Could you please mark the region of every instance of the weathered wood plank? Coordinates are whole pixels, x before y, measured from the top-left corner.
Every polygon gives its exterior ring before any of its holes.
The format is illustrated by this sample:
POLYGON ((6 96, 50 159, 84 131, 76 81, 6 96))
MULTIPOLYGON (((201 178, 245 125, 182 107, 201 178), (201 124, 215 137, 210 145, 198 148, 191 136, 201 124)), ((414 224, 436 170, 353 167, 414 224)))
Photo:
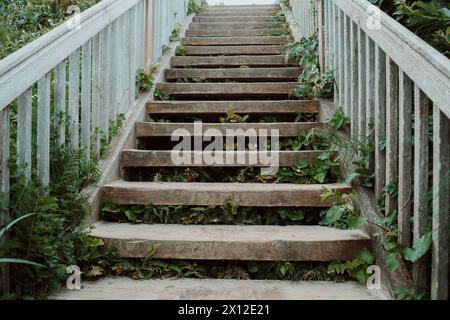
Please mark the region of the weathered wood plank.
MULTIPOLYGON (((398 127, 399 119, 398 121, 399 95, 399 70, 397 65, 391 59, 387 59, 386 64, 386 185, 398 186, 398 127)), ((385 199, 385 207, 386 215, 399 208, 397 208, 398 203, 397 198, 392 196, 387 193, 385 199)))
MULTIPOLYGON (((202 123, 202 126, 205 136, 210 129, 221 131, 224 136, 227 134, 227 130, 231 130, 233 132, 242 131, 246 132, 251 129, 258 130, 267 130, 268 134, 272 130, 278 130, 280 137, 296 137, 302 133, 314 129, 318 129, 324 127, 326 123, 248 123, 240 124, 202 123)), ((136 138, 157 137, 171 137, 175 130, 186 130, 190 136, 194 136, 194 123, 169 123, 147 122, 137 122, 135 129, 135 134, 136 138)))
POLYGON ((204 23, 231 23, 229 22, 238 23, 247 23, 274 22, 274 20, 272 16, 242 16, 238 17, 194 17, 193 21, 195 22, 204 23))
POLYGON ((343 184, 313 185, 271 184, 260 184, 192 183, 149 183, 117 181, 102 186, 103 201, 121 204, 146 204, 151 203, 155 205, 184 205, 207 206, 223 205, 226 201, 231 199, 241 206, 270 207, 326 207, 330 204, 322 202, 320 198, 325 189, 346 193, 351 192, 351 186, 343 184))
POLYGON ((33 90, 34 89, 30 88, 22 94, 18 99, 18 108, 17 131, 17 141, 18 163, 21 165, 26 165, 25 172, 24 172, 27 179, 31 179, 32 153, 32 98, 33 90))
POLYGON ((236 55, 240 56, 245 55, 280 55, 287 50, 287 46, 283 45, 266 45, 262 46, 185 46, 186 56, 207 56, 220 55, 218 56, 227 55, 236 55))
POLYGON ((285 57, 280 55, 281 56, 242 56, 220 57, 195 57, 197 56, 189 57, 173 57, 171 61, 172 68, 192 67, 203 68, 201 67, 210 68, 243 67, 243 66, 254 67, 282 67, 293 66, 293 64, 288 61, 287 62, 285 57))
POLYGON ((59 146, 63 146, 65 144, 66 132, 65 123, 66 111, 66 102, 67 80, 66 82, 67 70, 66 62, 64 59, 54 70, 55 79, 54 90, 54 127, 56 130, 58 136, 57 138, 57 142, 59 146))
POLYGON ((158 301, 165 300, 172 300, 176 301, 185 300, 197 301, 226 300, 278 300, 282 301, 317 300, 391 300, 391 295, 383 290, 368 290, 356 282, 347 282, 343 283, 315 281, 285 281, 263 280, 236 280, 228 279, 224 280, 208 279, 135 280, 128 278, 119 278, 115 279, 105 279, 92 282, 83 282, 83 290, 73 290, 63 289, 52 294, 48 300, 136 300, 145 301, 154 300, 158 301))
POLYGON ((261 98, 266 96, 269 97, 278 97, 289 98, 298 86, 298 82, 275 82, 271 83, 266 82, 262 83, 220 83, 216 84, 210 83, 200 83, 196 84, 184 83, 161 83, 157 84, 157 88, 163 92, 169 93, 172 97, 194 97, 197 99, 201 97, 207 98, 218 97, 224 98, 225 97, 236 97, 241 98, 248 97, 261 98))
POLYGON ((359 84, 358 89, 358 139, 364 142, 367 136, 366 125, 367 120, 366 109, 366 83, 367 71, 366 62, 367 46, 366 48, 367 37, 363 30, 359 28, 358 31, 358 80, 359 84))
POLYGON ((381 199, 383 195, 383 189, 386 184, 386 174, 385 176, 386 168, 386 155, 385 150, 382 148, 381 143, 386 141, 386 65, 386 56, 380 47, 376 46, 375 53, 375 132, 375 195, 376 199, 381 199))
POLYGON ((202 29, 191 29, 186 32, 186 37, 253 37, 272 36, 276 36, 282 34, 283 30, 281 29, 271 28, 269 29, 202 29))
POLYGON ((38 98, 37 125, 38 123, 37 132, 37 172, 38 180, 42 186, 47 186, 50 181, 50 109, 51 97, 50 88, 51 74, 49 73, 38 81, 38 98))
POLYGON ((272 101, 163 101, 154 101, 147 104, 147 109, 150 114, 166 114, 170 115, 183 114, 224 114, 230 111, 240 114, 248 114, 252 113, 261 114, 270 114, 274 113, 278 114, 313 113, 319 113, 320 103, 318 100, 276 100, 272 101))
POLYGON ((439 107, 434 106, 433 111, 433 208, 433 245, 431 291, 431 298, 434 300, 444 300, 448 299, 449 238, 450 186, 450 120, 441 112, 439 107))
POLYGON ((343 11, 339 10, 337 20, 338 18, 338 58, 339 80, 338 88, 339 92, 339 101, 338 99, 339 106, 346 110, 347 106, 345 104, 345 99, 346 89, 345 91, 346 72, 345 59, 346 61, 345 52, 345 17, 343 11))
POLYGON ((267 16, 274 15, 272 14, 276 11, 272 10, 257 10, 253 9, 255 10, 240 10, 228 11, 214 12, 208 11, 202 12, 197 14, 196 17, 213 17, 211 18, 218 17, 218 18, 225 17, 230 17, 230 19, 235 19, 233 18, 239 17, 246 16, 244 17, 255 16, 267 16))
POLYGON ((80 51, 78 48, 75 52, 70 55, 69 60, 69 107, 70 125, 69 129, 72 149, 76 150, 80 146, 79 142, 80 130, 79 120, 80 104, 80 51))
POLYGON ((82 46, 82 63, 81 86, 81 146, 84 150, 86 158, 90 159, 91 155, 91 109, 92 103, 91 99, 92 91, 91 83, 92 77, 92 41, 90 40, 82 46))
MULTIPOLYGON (((10 155, 10 112, 9 108, 6 108, 0 111, 0 134, 1 132, 0 141, 0 191, 2 206, 0 209, 0 226, 4 226, 9 220, 9 207, 10 177, 9 165, 10 155)), ((9 265, 6 264, 0 267, 0 278, 1 282, 0 287, 0 292, 6 293, 10 293, 10 286, 9 265)), ((7 238, 3 237, 0 240, 0 244, 2 247, 7 238)))
POLYGON ((150 248, 156 245, 160 245, 154 257, 158 259, 218 260, 273 261, 323 261, 350 260, 356 257, 362 249, 370 247, 370 239, 364 232, 355 230, 340 230, 315 226, 291 226, 287 227, 271 226, 197 226, 167 225, 135 225, 100 222, 95 225, 92 236, 103 239, 107 244, 111 244, 118 248, 119 256, 130 258, 146 257, 150 248))
POLYGON ((167 69, 165 75, 166 81, 171 81, 188 79, 215 80, 246 81, 248 82, 255 81, 269 82, 272 81, 285 81, 296 80, 300 75, 303 69, 299 68, 235 68, 233 69, 167 69))
POLYGON ((235 29, 233 30, 240 29, 248 30, 257 29, 271 29, 282 28, 283 24, 278 22, 262 22, 258 23, 248 22, 221 22, 223 23, 218 22, 204 23, 194 22, 189 25, 189 30, 197 30, 224 29, 228 30, 235 29))
POLYGON ((101 114, 101 101, 103 92, 101 91, 102 87, 101 79, 102 73, 102 51, 101 34, 99 33, 93 38, 92 45, 92 81, 91 83, 92 87, 91 89, 92 93, 91 116, 91 139, 92 151, 94 155, 99 156, 101 145, 100 147, 101 114))
POLYGON ((413 181, 412 176, 413 171, 412 168, 413 158, 412 145, 413 141, 412 128, 413 100, 413 83, 405 73, 401 71, 399 77, 399 164, 399 174, 398 197, 398 227, 399 231, 398 240, 401 245, 408 247, 411 245, 411 224, 413 195, 412 190, 413 181))
MULTIPOLYGON (((414 89, 415 100, 414 105, 414 122, 415 126, 414 133, 414 217, 413 237, 415 245, 418 241, 426 232, 429 209, 428 205, 429 201, 428 195, 429 187, 428 183, 429 177, 429 126, 428 121, 429 115, 430 101, 420 88, 416 85, 414 89)), ((427 257, 423 257, 413 265, 413 279, 418 292, 426 292, 428 280, 427 271, 427 257)))
POLYGON ((351 74, 350 78, 351 84, 351 136, 354 140, 358 138, 359 126, 359 77, 359 61, 358 57, 359 45, 359 41, 358 28, 355 22, 351 21, 351 74))
POLYGON ((194 46, 231 45, 283 45, 287 44, 293 40, 291 37, 281 36, 275 36, 253 37, 237 37, 234 36, 230 37, 193 37, 183 38, 181 42, 182 45, 190 46, 194 46))
POLYGON ((270 159, 274 160, 276 157, 279 167, 291 167, 297 164, 301 161, 307 161, 313 165, 325 151, 276 151, 276 155, 269 152, 252 151, 234 152, 219 151, 209 152, 176 151, 142 150, 132 150, 126 149, 122 151, 121 162, 123 168, 128 167, 222 167, 226 168, 231 167, 267 167, 266 161, 270 159), (187 158, 187 162, 180 163, 173 160, 181 158, 187 158), (203 159, 200 163, 195 163, 197 158, 203 159))
POLYGON ((351 63, 352 55, 351 30, 352 26, 352 22, 349 17, 345 16, 344 29, 344 64, 345 72, 344 89, 343 87, 344 93, 344 109, 348 117, 352 116, 351 112, 352 98, 351 88, 352 82, 352 61, 351 63))

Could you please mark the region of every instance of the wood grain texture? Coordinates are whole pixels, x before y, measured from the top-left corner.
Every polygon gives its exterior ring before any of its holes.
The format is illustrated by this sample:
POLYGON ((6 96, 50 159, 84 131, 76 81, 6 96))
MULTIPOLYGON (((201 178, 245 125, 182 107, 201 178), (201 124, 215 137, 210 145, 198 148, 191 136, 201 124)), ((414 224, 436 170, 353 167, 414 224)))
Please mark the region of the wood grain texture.
POLYGON ((93 237, 100 238, 118 249, 119 256, 129 258, 142 258, 147 256, 150 248, 158 246, 154 259, 165 259, 253 261, 344 261, 353 259, 365 248, 370 248, 370 239, 364 232, 357 230, 342 230, 313 226, 292 226, 288 227, 270 226, 223 226, 146 225, 137 225, 97 222, 92 233, 93 237))
POLYGON ((351 186, 342 184, 318 185, 265 184, 252 184, 196 183, 146 183, 117 181, 102 186, 103 200, 120 204, 146 204, 151 203, 155 205, 193 205, 197 206, 208 205, 222 205, 230 198, 240 206, 275 207, 290 207, 294 206, 307 207, 326 207, 330 204, 322 202, 320 198, 325 189, 346 193, 351 191, 351 186))
POLYGON ((281 56, 242 56, 220 57, 202 57, 190 56, 172 57, 172 67, 175 68, 190 67, 203 68, 240 67, 244 66, 253 67, 278 67, 293 66, 293 64, 288 62, 285 57, 280 55, 281 56))

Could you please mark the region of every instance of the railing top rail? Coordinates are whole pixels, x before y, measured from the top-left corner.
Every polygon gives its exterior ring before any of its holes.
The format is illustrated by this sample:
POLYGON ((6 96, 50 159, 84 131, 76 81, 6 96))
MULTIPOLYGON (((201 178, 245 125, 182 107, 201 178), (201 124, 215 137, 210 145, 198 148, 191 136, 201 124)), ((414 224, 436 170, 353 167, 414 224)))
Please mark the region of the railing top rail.
MULTIPOLYGON (((125 1, 117 0, 104 0, 80 14, 79 18, 80 28, 69 28, 67 21, 63 23, 51 31, 32 42, 0 61, 0 111, 43 76, 82 45, 120 16, 142 0, 129 0, 125 1)), ((75 19, 70 22, 75 23, 75 19)))
POLYGON ((450 119, 450 60, 409 30, 393 19, 377 7, 372 5, 367 0, 332 0, 337 5, 354 21, 358 23, 360 28, 368 34, 375 42, 420 88, 441 110, 450 119), (369 28, 366 21, 373 21, 374 17, 380 17, 380 28, 369 28))

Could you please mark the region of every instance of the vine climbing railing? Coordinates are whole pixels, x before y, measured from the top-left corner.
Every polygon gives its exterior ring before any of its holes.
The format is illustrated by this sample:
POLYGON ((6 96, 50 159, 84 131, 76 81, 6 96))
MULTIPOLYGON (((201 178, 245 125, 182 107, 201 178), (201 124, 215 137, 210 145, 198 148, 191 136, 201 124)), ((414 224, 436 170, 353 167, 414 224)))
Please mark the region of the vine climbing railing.
MULTIPOLYGON (((308 16, 307 12, 292 15, 298 18, 299 25, 309 23, 307 30, 314 29, 322 40, 321 49, 325 67, 334 70, 336 79, 335 105, 344 107, 346 113, 351 119, 351 134, 354 139, 366 139, 373 131, 375 136, 374 172, 375 176, 375 199, 384 199, 386 214, 397 212, 398 242, 405 247, 422 245, 427 234, 432 235, 432 247, 431 260, 427 255, 414 262, 412 268, 413 283, 419 292, 431 292, 431 299, 448 299, 448 283, 450 176, 450 60, 379 9, 365 0, 320 0, 315 3, 318 9, 315 17, 308 16)), ((290 0, 292 10, 311 6, 311 0, 290 0)))
MULTIPOLYGON (((109 124, 130 112, 136 99, 136 70, 147 68, 161 56, 163 45, 169 42, 169 35, 178 23, 185 23, 188 2, 184 0, 104 0, 4 59, 0 61, 0 189, 3 211, 0 215, 0 226, 8 220, 8 195, 10 188, 10 160, 15 158, 24 169, 27 179, 35 178, 44 188, 50 182, 51 134, 53 128, 57 133, 57 144, 69 145, 74 149, 83 149, 87 158, 99 157, 102 138, 108 140, 109 124), (11 123, 17 126, 17 148, 11 148, 11 123)), ((5 287, 7 282, 5 277, 2 282, 5 287)))

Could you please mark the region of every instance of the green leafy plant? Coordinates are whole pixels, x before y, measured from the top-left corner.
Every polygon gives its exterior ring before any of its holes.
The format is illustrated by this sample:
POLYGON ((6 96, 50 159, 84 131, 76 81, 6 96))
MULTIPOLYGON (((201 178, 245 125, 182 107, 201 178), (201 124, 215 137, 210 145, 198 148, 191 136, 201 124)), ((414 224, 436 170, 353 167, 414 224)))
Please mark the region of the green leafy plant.
POLYGON ((317 35, 314 35, 309 38, 303 38, 299 41, 289 45, 288 49, 284 54, 287 58, 295 64, 302 66, 303 70, 301 75, 298 77, 299 84, 298 88, 292 93, 292 96, 299 99, 310 99, 318 97, 331 97, 334 91, 334 85, 335 81, 332 69, 321 72, 319 62, 319 52, 318 48, 319 44, 317 35))
POLYGON ((152 74, 148 74, 143 70, 139 70, 138 69, 136 83, 137 81, 137 86, 140 92, 142 92, 150 90, 154 85, 154 78, 152 74))
POLYGON ((165 55, 171 52, 171 47, 166 45, 163 45, 162 48, 162 54, 165 55))
POLYGON ((325 189, 321 197, 321 201, 332 204, 331 208, 324 212, 322 214, 323 219, 320 224, 326 226, 344 229, 359 229, 363 227, 367 224, 368 220, 355 210, 356 195, 352 194, 342 194, 336 191, 333 192, 325 189))
POLYGON ((161 89, 157 88, 156 87, 154 94, 155 99, 161 101, 167 101, 172 100, 171 94, 168 92, 163 92, 161 89))
POLYGON ((187 11, 188 15, 194 14, 195 13, 199 13, 203 11, 203 8, 199 0, 189 0, 187 8, 187 11))
POLYGON ((178 47, 177 45, 176 52, 176 56, 186 56, 187 54, 187 50, 185 46, 181 45, 179 45, 178 47))
POLYGON ((394 293, 396 299, 399 300, 420 300, 424 299, 425 295, 423 294, 419 294, 416 289, 416 288, 413 287, 409 288, 405 286, 400 286, 402 287, 397 288, 394 293))
POLYGON ((169 38, 169 41, 172 42, 180 41, 180 37, 182 29, 182 26, 179 24, 178 23, 172 32, 169 38))
POLYGON ((373 265, 375 258, 374 254, 367 249, 365 249, 359 253, 358 257, 351 261, 343 263, 337 262, 333 262, 329 265, 328 269, 328 273, 334 275, 347 275, 351 278, 355 279, 362 284, 366 284, 369 277, 367 271, 369 266, 373 265))
POLYGON ((227 111, 227 112, 225 117, 221 117, 220 120, 221 123, 246 123, 249 117, 248 115, 244 116, 241 116, 237 114, 232 110, 227 111))

